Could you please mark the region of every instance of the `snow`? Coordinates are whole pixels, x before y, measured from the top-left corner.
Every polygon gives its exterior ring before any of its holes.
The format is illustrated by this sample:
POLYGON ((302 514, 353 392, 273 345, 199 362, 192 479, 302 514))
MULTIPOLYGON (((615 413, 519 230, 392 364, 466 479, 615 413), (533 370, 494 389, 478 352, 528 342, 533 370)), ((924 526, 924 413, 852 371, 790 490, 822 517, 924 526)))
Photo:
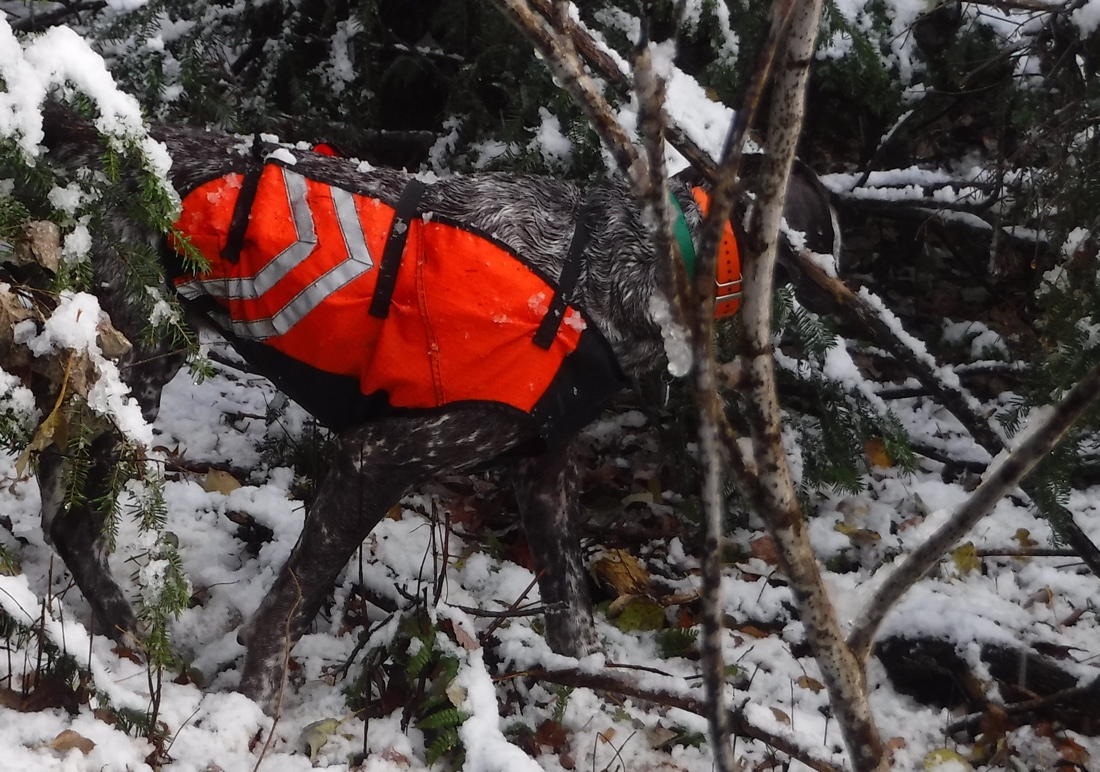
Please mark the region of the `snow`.
POLYGON ((688 331, 674 319, 668 299, 656 290, 650 297, 649 305, 650 317, 660 329, 667 359, 668 373, 674 377, 684 377, 689 373, 693 362, 693 356, 690 345, 688 331))
MULTIPOLYGON (((86 399, 88 406, 97 413, 109 419, 124 435, 137 444, 148 446, 152 440, 152 433, 136 401, 129 396, 129 388, 122 380, 116 364, 103 356, 97 341, 98 327, 107 316, 101 311, 97 298, 89 294, 63 291, 59 298, 57 307, 46 321, 40 333, 30 335, 17 333, 17 339, 38 357, 49 356, 59 350, 86 355, 95 368, 97 376, 88 392, 86 399)), ((31 332, 24 322, 21 329, 31 332)))
POLYGON ((1100 0, 1089 0, 1085 4, 1073 11, 1070 15, 1070 19, 1078 29, 1082 38, 1088 37, 1100 27, 1100 0))
POLYGON ((550 169, 567 169, 572 155, 572 142, 563 134, 559 119, 545 108, 538 108, 541 122, 531 141, 531 148, 539 150, 550 169))

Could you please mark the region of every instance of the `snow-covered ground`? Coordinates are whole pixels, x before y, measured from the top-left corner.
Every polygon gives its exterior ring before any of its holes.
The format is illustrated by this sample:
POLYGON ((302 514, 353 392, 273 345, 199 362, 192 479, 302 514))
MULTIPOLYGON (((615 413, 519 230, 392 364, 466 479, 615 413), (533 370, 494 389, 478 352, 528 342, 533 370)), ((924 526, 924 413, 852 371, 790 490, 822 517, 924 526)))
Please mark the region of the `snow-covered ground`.
MULTIPOLYGON (((402 731, 402 706, 366 723, 347 706, 343 691, 358 672, 342 677, 338 668, 355 653, 362 628, 344 624, 354 587, 361 577, 367 596, 404 609, 436 579, 432 542, 441 538, 427 513, 454 504, 440 488, 409 498, 400 516, 382 521, 346 572, 331 607, 292 653, 297 664, 270 746, 265 749, 273 721, 234 690, 242 648, 235 640, 238 626, 252 612, 297 538, 304 507, 293 497, 294 472, 262 465, 258 444, 283 430, 262 420, 275 393, 265 381, 221 368, 216 376, 196 385, 183 373, 166 392, 155 443, 196 471, 173 474, 167 484, 169 524, 196 592, 195 606, 184 613, 173 631, 188 677, 164 684, 160 718, 169 737, 167 770, 252 770, 262 753, 264 770, 425 768, 425 737, 415 726, 402 731), (274 535, 251 554, 228 514, 243 512, 274 535), (205 490, 203 468, 231 469, 245 485, 227 493, 205 490), (311 763, 307 742, 325 740, 311 763), (320 734, 304 729, 327 719, 320 734), (366 748, 366 761, 352 766, 366 748)), ((650 689, 702 699, 697 663, 690 657, 663 658, 654 632, 622 632, 600 612, 597 625, 607 653, 576 664, 550 653, 536 630, 538 617, 509 619, 484 648, 474 641, 492 622, 457 607, 504 610, 534 579, 530 571, 488 549, 486 537, 456 526, 438 618, 459 631, 438 640, 461 665, 452 697, 472 716, 460 729, 468 769, 711 769, 703 719, 683 710, 605 697, 579 687, 563 700, 557 686, 512 676, 537 667, 575 667, 606 673, 608 661, 652 670, 613 669, 650 689), (537 733, 558 707, 561 731, 537 733)), ((888 619, 882 634, 929 635, 956 642, 965 659, 977 663, 977 642, 1066 647, 1061 666, 1089 679, 1100 647, 1093 605, 1099 582, 1067 558, 983 559, 979 571, 949 557, 937 575, 920 584, 888 619)), ((792 598, 765 549, 758 544, 750 558, 727 567, 723 592, 732 626, 726 638, 726 660, 739 666, 733 700, 755 725, 794 740, 819 758, 843 765, 836 722, 829 722, 816 664, 805 652, 800 624, 791 618, 792 598)), ((879 566, 920 542, 965 495, 962 484, 943 482, 935 463, 911 477, 885 467, 868 477, 865 495, 821 496, 809 531, 822 562, 848 568, 827 575, 843 621, 854 619, 882 574, 859 566, 879 566)), ((6 543, 21 542, 22 575, 0 578, 5 609, 20 606, 35 620, 47 598, 54 637, 93 669, 96 689, 109 695, 114 707, 147 705, 150 685, 143 669, 99 637, 89 644, 81 626, 88 610, 41 536, 37 517, 38 495, 33 480, 17 479, 12 457, 0 457, 0 512, 11 518, 12 533, 0 528, 6 543)), ((152 745, 111 725, 85 703, 74 716, 56 706, 27 713, 0 706, 0 768, 15 770, 145 770, 152 745), (67 729, 95 744, 78 748, 67 729)), ((929 751, 954 746, 944 729, 959 716, 895 693, 879 664, 871 663, 872 704, 897 769, 920 769, 929 751)), ((661 582, 661 596, 689 593, 698 585, 691 526, 682 520, 682 536, 641 548, 637 557, 661 582)), ((637 460, 654 440, 638 412, 606 420, 589 435, 594 457, 609 462, 612 470, 637 460)), ((978 549, 1020 547, 1022 530, 1040 547, 1050 544, 1050 527, 1007 500, 971 534, 978 549)), ((1050 769, 1065 752, 1064 732, 1048 738, 1027 727, 1008 734, 1007 745, 1028 769, 1050 769)), ((36 648, 0 649, 0 689, 20 690, 35 667, 36 648)), ((904 420, 926 436, 950 433, 951 422, 922 403, 902 403, 904 420)), ((367 603, 364 613, 373 634, 361 653, 391 640, 400 620, 367 603)), ((143 548, 130 524, 113 559, 119 580, 130 581, 130 557, 143 548)), ((1100 539, 1094 498, 1082 493, 1070 501, 1083 527, 1100 539)), ((676 507, 647 498, 642 492, 617 509, 668 516, 676 507)), ((736 748, 752 770, 767 761, 768 748, 742 738, 736 748)), ((1073 736, 1083 753, 1100 753, 1095 739, 1073 736)), ((507 509, 507 496, 489 496, 481 505, 507 509)), ((735 536, 746 547, 760 535, 746 529, 735 536)), ((292 406, 285 421, 296 427, 302 418, 292 406)))

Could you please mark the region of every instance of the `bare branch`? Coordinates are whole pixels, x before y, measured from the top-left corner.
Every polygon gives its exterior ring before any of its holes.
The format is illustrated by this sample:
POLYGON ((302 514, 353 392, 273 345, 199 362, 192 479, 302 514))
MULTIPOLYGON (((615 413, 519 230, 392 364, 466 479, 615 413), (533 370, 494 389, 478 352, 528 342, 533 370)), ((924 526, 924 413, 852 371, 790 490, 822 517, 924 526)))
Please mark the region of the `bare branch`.
POLYGON ((918 547, 885 581, 874 596, 849 637, 850 647, 863 660, 869 655, 875 634, 887 612, 908 589, 928 572, 948 550, 988 513, 998 501, 1015 488, 1042 458, 1054 448, 1071 426, 1100 396, 1100 364, 1098 364, 1069 392, 1043 425, 1027 436, 1000 465, 987 474, 985 479, 944 526, 918 547))

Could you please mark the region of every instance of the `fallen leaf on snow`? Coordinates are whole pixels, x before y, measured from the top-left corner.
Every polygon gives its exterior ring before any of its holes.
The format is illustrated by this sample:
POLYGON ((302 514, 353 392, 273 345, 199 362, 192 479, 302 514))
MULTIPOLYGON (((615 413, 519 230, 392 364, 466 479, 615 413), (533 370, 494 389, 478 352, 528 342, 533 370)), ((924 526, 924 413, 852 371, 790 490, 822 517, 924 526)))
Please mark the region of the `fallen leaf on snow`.
POLYGON ((624 550, 614 549, 594 561, 590 570, 594 577, 610 586, 619 595, 641 595, 647 591, 650 579, 647 571, 634 556, 624 550))
POLYGON ((63 753, 75 748, 79 750, 83 755, 88 755, 97 745, 91 740, 70 729, 66 729, 57 735, 49 745, 52 749, 63 753))
POLYGON ((209 469, 204 482, 204 491, 209 492, 215 492, 227 495, 233 491, 242 487, 242 484, 230 473, 222 470, 214 469, 209 469))
POLYGON ((300 745, 307 746, 310 761, 315 763, 321 750, 333 733, 335 733, 340 723, 337 719, 327 718, 312 723, 303 728, 299 739, 300 745))

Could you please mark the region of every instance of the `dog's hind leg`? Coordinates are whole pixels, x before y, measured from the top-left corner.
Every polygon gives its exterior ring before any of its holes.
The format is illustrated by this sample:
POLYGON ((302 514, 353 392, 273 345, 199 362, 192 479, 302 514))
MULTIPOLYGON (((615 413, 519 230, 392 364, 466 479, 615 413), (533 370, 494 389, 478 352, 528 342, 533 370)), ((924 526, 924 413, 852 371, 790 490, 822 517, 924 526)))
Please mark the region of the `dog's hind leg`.
POLYGON ((239 690, 272 711, 284 681, 289 651, 306 630, 332 590, 345 566, 368 534, 392 506, 416 484, 443 471, 467 469, 486 462, 532 438, 527 418, 487 408, 466 408, 431 418, 396 417, 374 421, 343 434, 337 455, 306 518, 301 536, 267 596, 238 637, 248 646, 239 690))
POLYGON ((112 576, 108 562, 107 542, 102 531, 106 516, 95 500, 105 492, 105 486, 117 459, 118 443, 111 434, 102 434, 93 441, 90 450, 92 462, 87 474, 82 499, 65 511, 64 506, 65 479, 69 463, 59 449, 52 447, 42 452, 38 462, 37 476, 41 493, 43 529, 47 539, 53 544, 91 608, 92 613, 91 628, 93 633, 104 634, 124 643, 138 632, 138 625, 129 601, 112 576))
POLYGON ((551 648, 558 653, 579 657, 599 649, 592 620, 592 608, 579 541, 579 478, 572 442, 564 447, 521 462, 515 484, 525 534, 538 576, 541 599, 545 607, 546 639, 551 648))

